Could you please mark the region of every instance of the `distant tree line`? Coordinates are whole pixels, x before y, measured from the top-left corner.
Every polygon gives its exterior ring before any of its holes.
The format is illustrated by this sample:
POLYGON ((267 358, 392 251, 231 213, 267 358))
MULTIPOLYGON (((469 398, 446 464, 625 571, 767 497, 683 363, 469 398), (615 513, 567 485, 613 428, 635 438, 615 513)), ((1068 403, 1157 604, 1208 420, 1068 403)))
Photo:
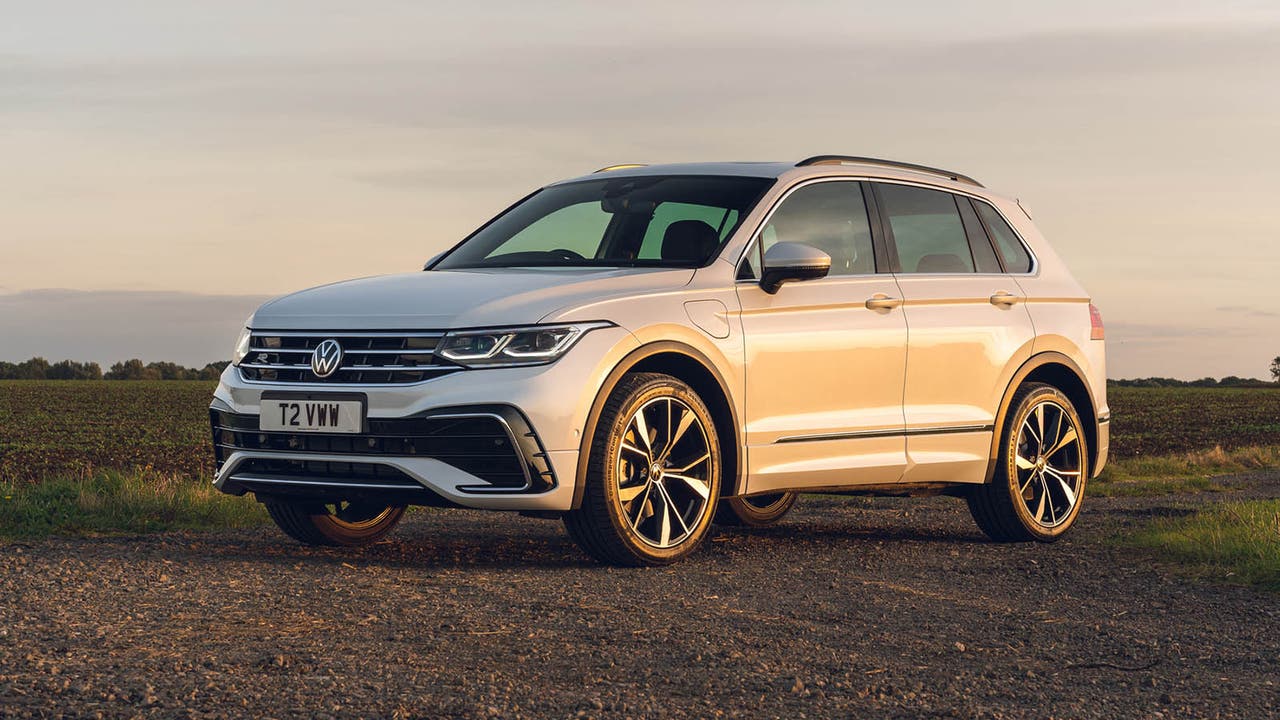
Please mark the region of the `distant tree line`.
POLYGON ((212 380, 216 380, 230 363, 226 360, 210 363, 199 369, 186 367, 170 362, 158 362, 144 363, 137 358, 115 363, 105 374, 97 363, 67 360, 51 363, 39 356, 19 363, 0 361, 0 380, 212 380))
POLYGON ((1220 379, 1209 377, 1190 381, 1171 378, 1155 377, 1112 380, 1108 380, 1109 385, 1124 387, 1229 387, 1252 388, 1274 388, 1280 381, 1280 376, 1275 383, 1253 378, 1243 378, 1235 376, 1228 376, 1220 379))

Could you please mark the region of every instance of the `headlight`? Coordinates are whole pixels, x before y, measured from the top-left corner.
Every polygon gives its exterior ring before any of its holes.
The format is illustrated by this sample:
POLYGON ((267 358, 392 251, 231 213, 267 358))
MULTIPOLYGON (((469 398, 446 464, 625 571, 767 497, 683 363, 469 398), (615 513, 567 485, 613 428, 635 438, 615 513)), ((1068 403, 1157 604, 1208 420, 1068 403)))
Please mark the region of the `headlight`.
POLYGON ((448 333, 439 343, 435 353, 446 359, 468 367, 498 367, 548 364, 556 360, 570 349, 582 335, 593 329, 611 326, 609 322, 594 322, 562 325, 545 325, 492 330, 458 331, 448 333))
POLYGON ((233 350, 232 359, 232 364, 238 366, 248 353, 250 345, 251 335, 250 329, 246 327, 240 333, 237 339, 233 350))

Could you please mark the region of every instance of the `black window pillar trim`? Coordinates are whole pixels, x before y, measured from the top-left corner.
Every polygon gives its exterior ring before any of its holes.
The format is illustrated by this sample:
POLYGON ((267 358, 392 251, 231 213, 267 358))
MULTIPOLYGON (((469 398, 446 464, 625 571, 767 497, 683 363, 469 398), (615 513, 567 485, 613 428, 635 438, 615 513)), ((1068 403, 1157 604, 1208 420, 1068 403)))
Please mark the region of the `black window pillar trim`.
POLYGON ((868 217, 868 224, 871 231, 875 261, 875 274, 893 274, 893 269, 889 248, 889 243, 886 234, 878 194, 874 191, 872 182, 864 181, 859 181, 863 194, 864 204, 868 217))
POLYGON ((975 272, 982 273, 978 257, 977 246, 985 242, 990 249, 995 259, 1001 275, 1007 272, 1000 250, 996 245, 988 229, 983 222, 974 205, 972 199, 967 196, 952 193, 957 204, 965 230, 974 264, 975 272))
POLYGON ((997 260, 1000 264, 1002 271, 1007 275, 1009 272, 1003 250, 996 241, 994 234, 978 210, 975 202, 972 198, 968 198, 970 204, 979 223, 983 230, 996 255, 997 260))
POLYGON ((900 261, 897 251, 896 244, 883 200, 879 187, 881 183, 873 181, 867 183, 871 195, 874 199, 875 209, 878 220, 877 224, 882 234, 882 240, 886 254, 887 272, 898 274, 902 272, 900 261))

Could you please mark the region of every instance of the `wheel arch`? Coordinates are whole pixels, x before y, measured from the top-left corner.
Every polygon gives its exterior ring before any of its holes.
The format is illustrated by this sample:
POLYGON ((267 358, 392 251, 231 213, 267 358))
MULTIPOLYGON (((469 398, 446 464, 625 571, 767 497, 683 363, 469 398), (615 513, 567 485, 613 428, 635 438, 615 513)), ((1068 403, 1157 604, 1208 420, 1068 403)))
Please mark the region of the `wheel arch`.
POLYGON ((659 341, 643 345, 627 354, 607 376, 599 389, 588 414, 580 442, 575 485, 571 509, 581 508, 592 441, 605 402, 623 377, 632 372, 654 372, 670 375, 690 385, 711 411, 721 449, 722 467, 721 497, 738 494, 742 485, 742 477, 745 461, 739 435, 740 422, 727 383, 704 353, 689 345, 675 341, 659 341))
POLYGON ((1098 458, 1098 422, 1095 398, 1078 364, 1065 354, 1055 351, 1046 351, 1032 356, 1015 372, 1002 398, 996 415, 987 469, 984 482, 988 484, 992 481, 999 459, 1003 428, 1009 411, 1012 399, 1019 387, 1029 382, 1041 382, 1055 387, 1070 399, 1081 419, 1086 436, 1090 474, 1094 472, 1098 458))

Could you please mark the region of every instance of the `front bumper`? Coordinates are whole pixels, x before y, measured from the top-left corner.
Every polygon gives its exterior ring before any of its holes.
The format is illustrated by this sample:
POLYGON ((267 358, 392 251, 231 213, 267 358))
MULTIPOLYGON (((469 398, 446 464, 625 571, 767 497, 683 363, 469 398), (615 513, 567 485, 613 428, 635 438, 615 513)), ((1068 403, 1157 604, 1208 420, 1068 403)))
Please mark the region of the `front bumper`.
POLYGON ((558 486, 546 452, 525 417, 513 407, 501 405, 443 408, 400 419, 370 419, 361 434, 308 433, 259 430, 257 415, 232 413, 215 405, 210 410, 219 490, 235 494, 245 493, 359 497, 387 495, 412 504, 435 505, 466 505, 458 499, 487 495, 545 495, 558 486))
POLYGON ((370 419, 368 433, 352 434, 294 433, 257 430, 258 416, 234 413, 217 399, 210 409, 216 464, 215 487, 227 493, 351 499, 380 498, 390 503, 499 509, 556 511, 567 509, 572 498, 572 484, 559 482, 554 467, 576 467, 577 451, 547 452, 524 416, 511 406, 466 406, 436 410, 413 417, 393 420, 370 419))
POLYGON ((371 494, 408 498, 407 502, 505 510, 566 511, 572 506, 582 429, 598 389, 617 361, 637 344, 623 328, 611 327, 587 332, 569 353, 551 365, 464 371, 409 385, 325 385, 301 383, 265 383, 246 380, 235 366, 225 370, 211 407, 214 425, 231 425, 232 438, 214 438, 221 451, 215 485, 226 492, 285 492, 288 480, 297 484, 293 492, 371 494), (263 392, 358 393, 365 397, 369 425, 361 435, 273 434, 256 431, 263 392), (477 431, 486 437, 460 439, 429 425, 448 415, 497 415, 508 428, 501 432, 477 431), (269 486, 256 479, 266 471, 281 481, 269 486), (476 442, 503 440, 488 454, 476 442), (512 452, 518 452, 519 463, 509 462, 512 452))

